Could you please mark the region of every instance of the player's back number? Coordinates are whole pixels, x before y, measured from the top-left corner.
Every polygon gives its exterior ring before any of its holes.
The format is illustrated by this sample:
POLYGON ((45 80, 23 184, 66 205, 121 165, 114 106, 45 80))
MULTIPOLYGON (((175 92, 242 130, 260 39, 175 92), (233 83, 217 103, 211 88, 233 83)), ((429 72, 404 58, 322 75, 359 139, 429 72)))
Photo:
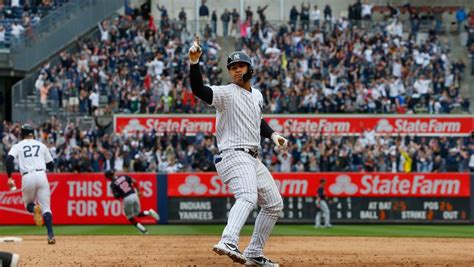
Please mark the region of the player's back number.
POLYGON ((38 145, 31 145, 33 146, 25 145, 27 146, 23 146, 23 150, 24 158, 33 157, 37 157, 39 156, 39 152, 40 146, 38 145))

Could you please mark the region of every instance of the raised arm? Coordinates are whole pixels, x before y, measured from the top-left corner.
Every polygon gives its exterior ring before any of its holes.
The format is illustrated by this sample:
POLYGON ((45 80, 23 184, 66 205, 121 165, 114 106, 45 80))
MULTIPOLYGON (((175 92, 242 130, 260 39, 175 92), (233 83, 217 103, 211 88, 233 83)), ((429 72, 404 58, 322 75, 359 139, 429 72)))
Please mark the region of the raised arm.
POLYGON ((213 99, 213 92, 211 88, 207 86, 204 86, 202 76, 199 65, 199 59, 202 54, 202 50, 200 46, 199 37, 196 36, 192 46, 189 51, 190 71, 190 78, 191 88, 194 95, 204 101, 211 106, 213 99))

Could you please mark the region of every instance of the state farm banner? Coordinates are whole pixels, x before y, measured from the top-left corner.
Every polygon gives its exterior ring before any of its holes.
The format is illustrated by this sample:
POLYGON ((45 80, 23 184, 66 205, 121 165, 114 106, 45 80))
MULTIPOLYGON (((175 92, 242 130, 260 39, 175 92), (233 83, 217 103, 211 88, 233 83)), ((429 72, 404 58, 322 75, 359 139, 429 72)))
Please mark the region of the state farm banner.
MULTIPOLYGON (((405 134, 414 134, 424 136, 434 135, 467 136, 474 130, 474 116, 468 115, 445 116, 423 115, 312 115, 285 115, 264 115, 265 119, 274 130, 285 134, 306 132, 308 134, 320 133, 326 135, 332 134, 343 135, 358 135, 367 130, 373 130, 377 134, 388 134, 392 135, 405 134)), ((179 115, 114 115, 114 128, 116 133, 126 132, 131 133, 147 131, 154 129, 158 134, 178 132, 194 135, 199 132, 207 133, 216 131, 214 114, 202 115, 193 115, 181 114, 179 115)))
MULTIPOLYGON (((321 179, 327 179, 326 189, 327 195, 331 197, 467 197, 471 196, 470 187, 470 173, 354 173, 273 173, 276 184, 283 197, 302 197, 315 196, 321 179)), ((177 173, 168 175, 168 197, 226 197, 232 195, 229 189, 216 173, 177 173)))
MULTIPOLYGON (((81 174, 63 173, 61 174, 48 174, 48 178, 51 190, 51 206, 54 224, 128 224, 129 222, 123 214, 122 201, 114 198, 109 186, 110 182, 104 178, 103 173, 87 173, 81 174)), ((22 198, 21 185, 21 178, 17 173, 14 177, 18 190, 13 191, 9 191, 7 187, 6 182, 0 183, 0 225, 21 224, 25 225, 34 223, 32 215, 26 211, 22 198)), ((137 174, 131 172, 130 176, 137 180, 142 193, 140 200, 142 209, 157 209, 157 192, 156 175, 152 173, 148 174, 143 173, 137 174)), ((145 217, 139 220, 144 223, 157 223, 150 217, 145 217)), ((0 176, 0 181, 5 181, 8 179, 3 172, 0 176)))

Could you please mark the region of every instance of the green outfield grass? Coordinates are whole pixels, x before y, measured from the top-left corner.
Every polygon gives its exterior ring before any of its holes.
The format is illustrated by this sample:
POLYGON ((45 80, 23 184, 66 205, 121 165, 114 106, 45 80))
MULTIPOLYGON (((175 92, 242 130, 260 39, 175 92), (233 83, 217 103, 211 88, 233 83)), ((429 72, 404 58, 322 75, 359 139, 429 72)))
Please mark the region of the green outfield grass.
MULTIPOLYGON (((274 230, 272 235, 277 236, 367 236, 390 237, 443 237, 474 238, 474 226, 470 225, 338 225, 329 229, 316 229, 311 225, 277 225, 274 230)), ((57 235, 141 235, 133 226, 123 225, 118 226, 106 225, 98 226, 55 226, 54 230, 57 235)), ((148 225, 147 227, 150 235, 220 235, 225 225, 148 225)), ((46 230, 44 227, 24 226, 0 226, 0 236, 35 235, 44 235, 46 230)), ((250 235, 253 228, 252 226, 245 226, 242 232, 243 235, 250 235)))

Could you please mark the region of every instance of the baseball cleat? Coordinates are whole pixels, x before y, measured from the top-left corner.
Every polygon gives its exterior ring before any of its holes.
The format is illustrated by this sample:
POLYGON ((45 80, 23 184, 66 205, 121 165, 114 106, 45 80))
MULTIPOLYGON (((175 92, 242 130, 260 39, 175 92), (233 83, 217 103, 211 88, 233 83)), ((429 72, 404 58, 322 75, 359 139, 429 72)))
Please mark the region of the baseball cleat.
POLYGON ((159 215, 155 210, 151 209, 148 211, 150 212, 150 216, 152 216, 157 222, 159 219, 159 215))
POLYGON ((245 264, 248 260, 242 254, 237 247, 238 246, 228 243, 218 243, 213 247, 213 251, 219 255, 226 255, 233 260, 233 261, 241 264, 245 264))
POLYGON ((43 220, 42 216, 41 207, 40 205, 35 205, 34 210, 34 219, 36 226, 42 226, 43 224, 43 220))
POLYGON ((245 265, 250 266, 262 266, 275 267, 279 267, 279 263, 275 262, 272 261, 264 256, 260 256, 262 257, 247 257, 247 262, 246 260, 245 265))
POLYGON ((56 241, 54 236, 49 236, 47 242, 48 240, 48 244, 56 244, 56 241))
POLYGON ((146 228, 140 223, 138 223, 135 225, 138 230, 143 234, 148 234, 148 232, 146 228))

